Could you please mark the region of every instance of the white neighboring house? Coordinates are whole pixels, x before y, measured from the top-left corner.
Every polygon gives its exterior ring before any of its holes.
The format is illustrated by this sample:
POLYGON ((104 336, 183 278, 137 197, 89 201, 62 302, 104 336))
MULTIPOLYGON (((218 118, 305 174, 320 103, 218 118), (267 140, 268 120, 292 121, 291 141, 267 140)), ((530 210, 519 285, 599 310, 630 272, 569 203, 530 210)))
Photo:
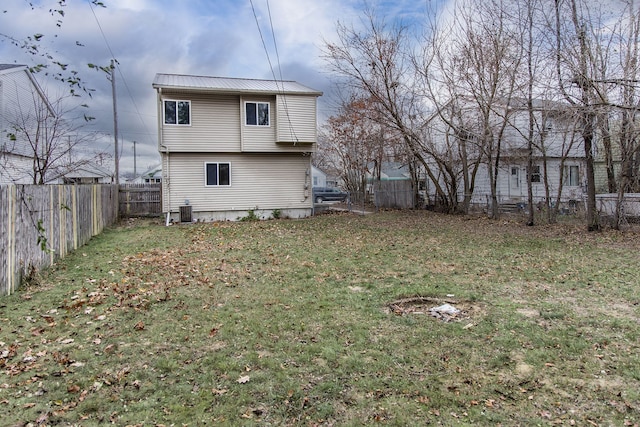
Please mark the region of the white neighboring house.
MULTIPOLYGON (((534 202, 538 203, 545 199, 545 171, 551 201, 554 202, 560 190, 560 202, 577 202, 583 199, 586 164, 583 142, 575 126, 575 117, 570 110, 569 106, 555 102, 536 100, 534 104, 534 115, 536 122, 534 133, 535 143, 533 149, 532 187, 534 202)), ((528 130, 528 111, 523 100, 512 100, 508 121, 504 134, 497 177, 497 194, 499 203, 526 203, 528 199, 527 179, 528 175, 528 150, 526 137, 528 130)), ((472 204, 483 205, 490 201, 491 191, 486 159, 480 165, 475 177, 472 204)), ((454 131, 434 115, 431 131, 435 139, 455 141, 454 131)), ((469 135, 473 134, 473 124, 478 122, 477 114, 471 109, 463 110, 461 116, 465 123, 472 124, 468 128, 469 135)), ((435 198, 434 185, 428 178, 426 184, 428 194, 431 198, 435 198)), ((462 202, 464 195, 461 176, 459 179, 458 200, 462 202)), ((468 143, 469 158, 479 155, 473 148, 473 143, 468 143)))
POLYGON ((261 218, 270 218, 276 211, 283 217, 298 218, 310 216, 313 210, 311 153, 315 150, 317 135, 317 99, 323 93, 292 81, 279 81, 165 74, 156 74, 152 87, 157 91, 159 147, 162 162, 163 208, 168 220, 236 220, 245 216, 251 211, 261 218))
POLYGON ((86 162, 79 165, 74 166, 73 170, 59 173, 59 175, 47 179, 47 184, 112 184, 114 181, 114 173, 111 171, 99 165, 92 162, 86 162))
POLYGON ((135 178, 132 182, 136 184, 158 184, 162 182, 162 169, 161 164, 157 164, 147 170, 135 178))
POLYGON ((312 166, 312 180, 313 178, 312 186, 315 187, 327 187, 327 175, 325 172, 318 168, 314 166, 312 166))
POLYGON ((54 111, 41 88, 26 65, 0 64, 0 184, 33 184, 33 154, 27 142, 19 139, 15 140, 10 139, 8 134, 12 132, 11 125, 21 117, 35 116, 34 97, 40 97, 42 102, 49 110, 50 114, 55 115, 54 111))

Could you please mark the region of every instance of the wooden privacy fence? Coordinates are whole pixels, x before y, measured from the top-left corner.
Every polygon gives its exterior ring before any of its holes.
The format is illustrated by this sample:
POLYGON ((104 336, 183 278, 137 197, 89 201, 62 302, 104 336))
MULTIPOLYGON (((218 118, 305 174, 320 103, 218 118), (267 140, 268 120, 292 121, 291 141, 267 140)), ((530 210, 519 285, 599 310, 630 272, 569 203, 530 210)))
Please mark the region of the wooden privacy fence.
POLYGON ((387 181, 374 181, 374 203, 377 208, 411 209, 415 207, 415 193, 411 181, 407 180, 389 180, 387 181))
POLYGON ((5 295, 14 292, 19 286, 23 277, 52 264, 56 260, 89 241, 91 237, 101 233, 104 228, 116 222, 118 217, 118 185, 7 185, 0 187, 0 294, 5 295))
POLYGON ((161 216, 162 212, 161 191, 161 184, 120 184, 119 207, 119 213, 121 217, 152 216, 161 216))

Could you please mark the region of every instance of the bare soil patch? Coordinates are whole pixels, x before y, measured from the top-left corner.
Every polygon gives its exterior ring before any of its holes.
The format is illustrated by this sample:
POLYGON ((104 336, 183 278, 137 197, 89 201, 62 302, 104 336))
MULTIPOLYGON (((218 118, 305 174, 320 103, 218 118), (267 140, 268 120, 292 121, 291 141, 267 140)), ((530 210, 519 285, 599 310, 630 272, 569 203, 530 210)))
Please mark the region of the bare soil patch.
POLYGON ((452 298, 442 298, 418 296, 413 296, 399 299, 389 303, 387 307, 390 313, 401 316, 410 315, 425 315, 445 322, 468 320, 480 317, 484 311, 484 307, 475 302, 454 299, 452 298), (447 313, 440 310, 433 310, 446 304, 450 305, 458 311, 454 313, 447 313))

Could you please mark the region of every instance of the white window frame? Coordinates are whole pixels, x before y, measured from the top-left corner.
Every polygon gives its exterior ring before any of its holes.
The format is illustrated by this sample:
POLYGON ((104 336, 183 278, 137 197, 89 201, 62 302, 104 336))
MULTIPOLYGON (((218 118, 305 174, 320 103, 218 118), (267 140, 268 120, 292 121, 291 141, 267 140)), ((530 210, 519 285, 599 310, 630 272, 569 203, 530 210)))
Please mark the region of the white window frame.
POLYGON ((510 175, 509 173, 510 179, 510 188, 516 190, 520 189, 520 168, 517 166, 511 166, 510 169, 510 175))
POLYGON ((204 179, 205 187, 231 187, 231 162, 204 162, 204 179), (217 165, 217 171, 216 184, 208 184, 208 165, 217 165), (221 179, 220 178, 220 165, 228 165, 228 184, 220 184, 221 179))
POLYGON ((579 165, 564 165, 564 186, 572 187, 576 187, 580 186, 580 169, 579 165), (571 170, 575 171, 575 184, 572 184, 572 179, 571 179, 574 175, 572 174, 571 170))
POLYGON ((267 127, 271 127, 271 109, 270 102, 260 101, 245 101, 245 106, 244 110, 245 118, 245 126, 267 127), (267 105, 267 118, 268 124, 259 124, 259 105, 267 105), (247 104, 255 104, 255 124, 250 123, 248 122, 249 116, 247 110, 247 104))
POLYGON ((188 100, 164 99, 162 104, 163 116, 163 124, 167 126, 191 126, 192 120, 192 113, 191 102, 192 101, 188 100), (180 103, 187 103, 189 110, 188 123, 178 123, 179 119, 179 107, 180 103), (175 110, 176 118, 175 116, 176 122, 174 123, 167 123, 166 110, 166 103, 175 103, 175 110))

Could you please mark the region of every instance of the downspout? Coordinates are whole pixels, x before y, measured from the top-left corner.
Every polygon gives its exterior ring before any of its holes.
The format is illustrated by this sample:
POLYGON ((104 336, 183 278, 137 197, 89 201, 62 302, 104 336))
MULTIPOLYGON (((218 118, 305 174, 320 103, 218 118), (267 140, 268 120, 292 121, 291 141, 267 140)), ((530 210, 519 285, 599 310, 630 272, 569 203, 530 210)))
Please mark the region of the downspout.
MULTIPOLYGON (((166 203, 167 207, 166 214, 166 226, 170 225, 170 208, 171 204, 169 182, 170 184, 169 174, 170 169, 169 150, 163 143, 163 132, 162 119, 163 115, 162 102, 162 89, 160 86, 157 90, 157 101, 158 147, 160 152, 162 152, 161 159, 166 158, 166 162, 163 160, 161 165, 162 169, 163 181, 162 183, 163 193, 166 193, 167 198, 166 203), (164 190, 166 185, 166 191, 164 190)), ((163 202, 164 204, 164 197, 163 202)))

